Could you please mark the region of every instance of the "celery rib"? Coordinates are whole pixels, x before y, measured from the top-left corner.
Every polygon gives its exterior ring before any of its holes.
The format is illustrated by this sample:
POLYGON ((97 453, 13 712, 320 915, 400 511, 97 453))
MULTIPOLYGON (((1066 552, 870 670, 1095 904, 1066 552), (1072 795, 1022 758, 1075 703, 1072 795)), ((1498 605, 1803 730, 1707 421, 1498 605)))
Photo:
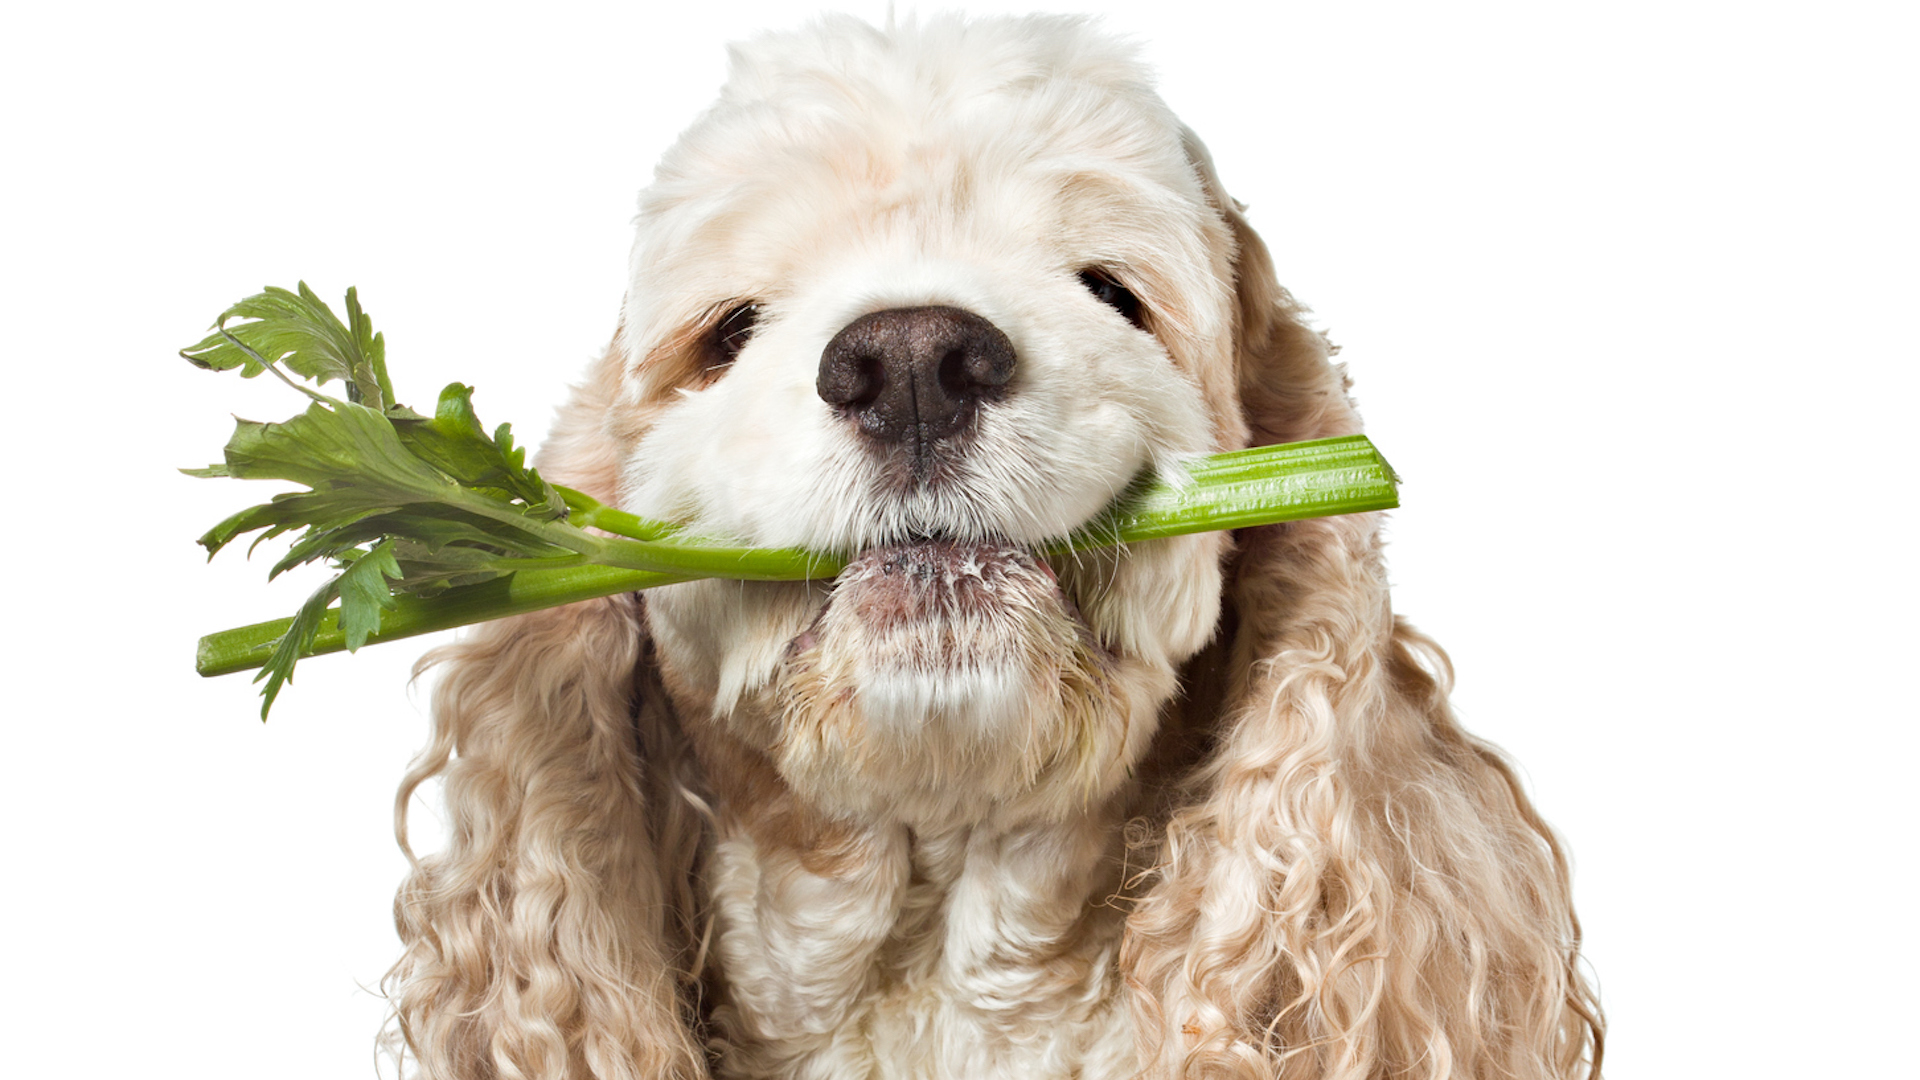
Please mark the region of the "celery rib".
MULTIPOLYGON (((1047 551, 1061 551, 1139 542, 1199 532, 1241 528, 1318 517, 1396 508, 1398 477, 1366 436, 1355 435, 1241 450, 1200 459, 1188 465, 1189 482, 1174 485, 1154 478, 1134 485, 1105 512, 1047 551)), ((488 582, 456 588, 430 598, 396 596, 367 642, 382 642, 701 577, 783 580, 833 577, 845 563, 839 556, 788 550, 717 548, 668 539, 669 528, 568 493, 582 501, 574 521, 627 537, 603 542, 621 564, 525 569, 488 582), (669 561, 673 571, 658 572, 669 561)), ((205 677, 260 668, 294 620, 280 619, 218 632, 199 639, 195 669, 205 677)), ((326 614, 307 656, 343 651, 347 643, 335 610, 326 614)))

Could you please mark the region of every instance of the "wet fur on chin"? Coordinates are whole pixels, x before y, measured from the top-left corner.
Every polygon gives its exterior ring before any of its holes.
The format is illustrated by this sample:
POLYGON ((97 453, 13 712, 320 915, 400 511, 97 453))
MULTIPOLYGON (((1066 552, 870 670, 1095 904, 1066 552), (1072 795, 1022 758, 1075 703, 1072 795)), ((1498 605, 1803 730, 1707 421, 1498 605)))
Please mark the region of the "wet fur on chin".
POLYGON ((1164 107, 1132 50, 1079 19, 1036 17, 870 27, 846 18, 740 45, 723 98, 670 151, 643 199, 629 291, 616 339, 564 407, 539 459, 544 475, 607 501, 748 543, 868 552, 835 584, 696 581, 487 624, 422 662, 436 671, 432 738, 400 788, 397 829, 413 867, 394 904, 404 952, 385 982, 396 1018, 389 1046, 426 1077, 555 1080, 725 1076, 1279 1077, 1288 1080, 1597 1077, 1605 1025, 1582 970, 1565 855, 1503 756, 1456 723, 1446 654, 1391 611, 1377 514, 1313 520, 1039 562, 1024 551, 1081 523, 1137 472, 1201 452, 1359 432, 1347 382, 1195 138, 1164 107), (948 304, 988 317, 1017 347, 1021 365, 1005 399, 982 408, 966 454, 944 463, 941 485, 902 495, 812 389, 821 346, 842 326, 877 309, 948 304), (445 849, 416 859, 406 846, 408 802, 430 780, 443 780, 449 833, 445 849), (754 337, 724 366, 700 345, 712 320, 747 298, 764 305, 754 337), (1075 275, 1087 265, 1124 269, 1149 315, 1134 324, 1091 297, 1075 275))
POLYGON ((800 795, 828 812, 866 819, 889 817, 926 831, 978 824, 985 804, 1007 817, 1066 816, 1105 799, 1144 749, 1153 713, 1171 678, 1148 679, 1099 645, 1043 563, 1009 544, 959 545, 948 543, 877 548, 845 569, 818 620, 795 643, 776 685, 781 737, 770 750, 779 771, 800 795))

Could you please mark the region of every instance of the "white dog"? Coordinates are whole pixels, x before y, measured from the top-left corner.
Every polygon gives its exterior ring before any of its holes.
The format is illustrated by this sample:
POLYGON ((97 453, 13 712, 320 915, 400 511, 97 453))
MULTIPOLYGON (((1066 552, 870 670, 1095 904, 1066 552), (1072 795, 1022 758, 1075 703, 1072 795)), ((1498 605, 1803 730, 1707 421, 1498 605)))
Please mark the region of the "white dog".
POLYGON ((615 504, 741 544, 849 552, 853 562, 830 583, 695 582, 500 622, 440 654, 434 741, 401 790, 443 776, 454 832, 444 853, 420 860, 396 903, 406 953, 390 978, 401 1034, 434 1077, 1130 1077, 1562 1077, 1598 1073, 1602 1021, 1576 966, 1578 939, 1562 854, 1498 753, 1462 732, 1447 709, 1445 656, 1390 613, 1374 514, 1195 536, 1064 558, 1034 552, 1091 517, 1137 474, 1200 453, 1358 431, 1344 381, 1192 135, 1166 110, 1130 49, 1077 19, 941 20, 883 30, 845 19, 739 46, 721 98, 668 153, 643 197, 621 327, 544 448, 546 474, 615 504))

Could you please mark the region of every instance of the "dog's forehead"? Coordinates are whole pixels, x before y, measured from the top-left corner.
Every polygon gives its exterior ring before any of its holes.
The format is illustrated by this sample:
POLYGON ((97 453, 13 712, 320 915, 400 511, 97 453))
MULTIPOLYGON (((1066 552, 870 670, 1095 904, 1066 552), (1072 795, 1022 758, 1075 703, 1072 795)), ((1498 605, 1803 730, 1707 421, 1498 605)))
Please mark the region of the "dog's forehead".
POLYGON ((1094 19, 1078 16, 1040 15, 976 18, 949 14, 879 28, 849 16, 826 16, 796 31, 764 33, 730 47, 731 66, 722 99, 737 102, 776 99, 789 101, 819 90, 824 101, 840 94, 852 83, 866 82, 884 86, 887 96, 904 101, 921 92, 970 96, 1005 88, 1053 82, 1085 82, 1151 96, 1151 75, 1131 41, 1102 30, 1094 19))
POLYGON ((797 33, 765 36, 735 48, 733 71, 719 101, 664 157, 640 208, 645 263, 657 266, 690 249, 707 256, 746 236, 761 243, 760 262, 820 252, 824 244, 876 243, 889 231, 910 231, 918 243, 937 243, 944 231, 976 244, 1045 238, 1101 256, 1116 240, 1096 228, 1103 217, 1145 210, 1124 235, 1150 240, 1155 222, 1190 235, 1208 207, 1184 150, 1178 123, 1160 100, 1130 46, 1075 18, 1040 17, 973 21, 950 19, 883 31, 849 19, 828 20, 797 33))
POLYGON ((715 136, 739 122, 752 131, 732 134, 734 143, 809 146, 823 133, 856 134, 879 145, 941 140, 972 144, 968 150, 989 150, 1009 142, 1032 142, 1031 153, 1082 153, 1145 141, 1164 151, 1165 136, 1177 125, 1153 90, 1150 72, 1128 41, 1103 32, 1089 19, 1053 16, 977 19, 943 15, 930 21, 880 29, 847 17, 828 17, 797 32, 766 34, 733 47, 729 78, 707 120, 715 136), (1088 140, 1093 134, 1122 138, 1104 145, 1088 140))

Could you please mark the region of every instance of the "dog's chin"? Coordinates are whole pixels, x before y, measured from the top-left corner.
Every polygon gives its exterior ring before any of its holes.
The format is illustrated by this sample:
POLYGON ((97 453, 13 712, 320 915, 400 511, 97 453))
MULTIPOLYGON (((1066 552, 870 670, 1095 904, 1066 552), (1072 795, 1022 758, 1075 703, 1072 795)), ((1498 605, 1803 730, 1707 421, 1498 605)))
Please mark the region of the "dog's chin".
POLYGON ((1126 743, 1125 708, 1114 685, 1114 658, 1101 647, 1043 559, 1008 542, 932 539, 870 548, 846 567, 813 625, 790 642, 776 691, 782 731, 776 754, 780 771, 801 793, 829 809, 932 826, 994 806, 1016 813, 1065 811, 1110 786, 1108 775, 1126 743))
POLYGON ((854 702, 865 724, 910 735, 931 723, 951 728, 956 736, 988 739, 1006 732, 1028 710, 1029 695, 1023 675, 1035 653, 1076 661, 1080 651, 1069 643, 1086 635, 1084 623, 1060 590, 1050 567, 1022 548, 1000 541, 970 542, 932 539, 870 548, 846 567, 816 622, 790 645, 790 653, 817 656, 828 666, 850 662, 859 686, 854 702))

